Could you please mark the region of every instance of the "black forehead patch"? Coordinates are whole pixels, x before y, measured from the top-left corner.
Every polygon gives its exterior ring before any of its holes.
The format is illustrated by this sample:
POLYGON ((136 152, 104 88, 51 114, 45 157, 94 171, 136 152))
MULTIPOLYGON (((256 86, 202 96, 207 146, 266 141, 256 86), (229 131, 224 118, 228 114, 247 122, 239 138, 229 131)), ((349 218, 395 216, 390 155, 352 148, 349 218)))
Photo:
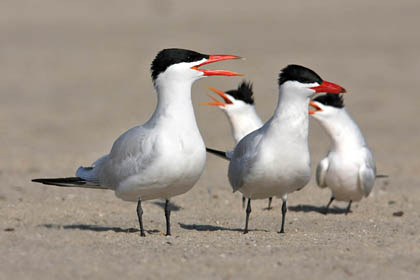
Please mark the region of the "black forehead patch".
POLYGON ((315 99, 312 100, 327 106, 331 106, 337 108, 342 108, 344 107, 343 96, 340 94, 327 94, 316 97, 315 99))
POLYGON ((284 82, 289 81, 297 81, 303 83, 315 83, 321 84, 323 80, 322 79, 319 75, 312 70, 308 68, 298 65, 297 65, 291 64, 293 65, 288 65, 288 66, 281 70, 279 77, 279 85, 282 85, 284 82))
POLYGON ((171 65, 183 62, 191 62, 198 61, 204 59, 208 59, 210 55, 203 54, 190 50, 174 48, 166 49, 159 52, 156 56, 151 65, 151 69, 152 79, 155 80, 159 74, 165 71, 171 65))
POLYGON ((230 90, 225 93, 228 94, 234 98, 238 100, 242 100, 244 102, 248 104, 254 104, 253 94, 253 90, 252 88, 253 86, 251 82, 242 81, 238 86, 239 87, 235 90, 230 90))

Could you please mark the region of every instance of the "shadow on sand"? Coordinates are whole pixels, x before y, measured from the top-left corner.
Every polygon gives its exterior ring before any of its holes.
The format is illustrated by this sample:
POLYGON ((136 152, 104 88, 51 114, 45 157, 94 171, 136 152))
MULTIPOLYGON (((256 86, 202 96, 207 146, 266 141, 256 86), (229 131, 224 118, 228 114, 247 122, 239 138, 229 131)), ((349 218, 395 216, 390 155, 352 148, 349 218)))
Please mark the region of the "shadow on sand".
MULTIPOLYGON (((216 231, 230 231, 243 232, 243 228, 230 228, 219 226, 207 225, 191 224, 187 224, 179 223, 180 227, 187 230, 204 231, 211 231, 209 232, 216 231)), ((251 232, 253 231, 258 232, 256 231, 263 232, 268 232, 267 230, 253 229, 248 230, 251 232)))
MULTIPOLYGON (((328 213, 325 213, 325 206, 302 205, 297 205, 295 206, 288 206, 288 210, 295 212, 306 212, 304 213, 311 212, 316 212, 324 215, 327 214, 346 214, 346 208, 339 208, 335 206, 328 209, 328 213)), ((350 213, 352 212, 350 209, 350 213)))
MULTIPOLYGON (((42 226, 49 229, 56 229, 75 230, 73 229, 81 230, 85 230, 97 232, 113 231, 117 233, 130 233, 139 232, 139 229, 135 228, 129 228, 125 229, 118 227, 110 227, 93 225, 79 224, 68 225, 50 224, 44 224, 40 226, 42 226)), ((146 230, 146 232, 150 234, 153 233, 157 233, 160 231, 156 230, 146 230)))

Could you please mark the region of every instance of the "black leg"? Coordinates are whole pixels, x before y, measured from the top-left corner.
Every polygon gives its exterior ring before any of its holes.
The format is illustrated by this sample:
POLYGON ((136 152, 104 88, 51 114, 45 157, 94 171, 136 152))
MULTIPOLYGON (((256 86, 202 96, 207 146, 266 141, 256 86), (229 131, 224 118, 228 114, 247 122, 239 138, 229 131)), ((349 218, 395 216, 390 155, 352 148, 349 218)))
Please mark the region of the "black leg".
POLYGON ((335 199, 334 195, 333 197, 332 195, 327 205, 326 206, 325 210, 324 211, 325 216, 328 212, 328 210, 331 204, 335 199))
POLYGON ((347 208, 345 214, 346 215, 350 212, 352 201, 353 200, 350 200, 347 208))
POLYGON ((170 236, 171 235, 170 226, 170 212, 169 203, 169 199, 167 199, 165 203, 165 209, 166 225, 166 236, 170 236))
POLYGON ((141 199, 139 199, 137 207, 137 213, 139 222, 140 230, 140 236, 144 237, 145 236, 143 224, 142 218, 143 212, 141 205, 141 199))
POLYGON ((248 224, 249 216, 251 212, 251 200, 249 197, 247 206, 246 211, 246 221, 245 225, 244 234, 247 234, 248 232, 248 224))
POLYGON ((244 210, 245 206, 246 199, 243 195, 242 197, 242 207, 244 210))
POLYGON ((272 198, 271 196, 268 200, 268 205, 267 210, 271 210, 273 208, 271 206, 272 202, 272 198))
POLYGON ((282 207, 282 221, 280 233, 284 233, 284 228, 285 220, 287 209, 286 200, 283 200, 282 207))

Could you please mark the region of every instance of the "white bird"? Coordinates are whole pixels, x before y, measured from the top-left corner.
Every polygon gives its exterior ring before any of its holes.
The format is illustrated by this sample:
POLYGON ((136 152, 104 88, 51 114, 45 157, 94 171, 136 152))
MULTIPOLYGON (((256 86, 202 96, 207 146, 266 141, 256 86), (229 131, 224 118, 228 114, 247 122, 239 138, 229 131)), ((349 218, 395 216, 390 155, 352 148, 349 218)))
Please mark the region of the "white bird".
POLYGON ((224 92, 214 88, 207 87, 212 91, 220 96, 224 101, 224 103, 211 96, 214 102, 201 103, 204 105, 216 106, 225 112, 230 124, 232 132, 232 135, 236 144, 245 136, 251 132, 259 128, 264 124, 258 115, 256 111, 254 102, 252 84, 243 80, 239 85, 237 89, 231 90, 224 92))
MULTIPOLYGON (((308 107, 310 99, 315 93, 322 92, 339 94, 346 91, 340 86, 323 80, 313 71, 300 65, 289 65, 281 71, 279 78, 279 93, 278 104, 273 116, 259 129, 247 135, 236 145, 229 165, 228 178, 234 191, 240 191, 248 200, 246 211, 246 219, 244 233, 248 233, 248 221, 251 210, 251 199, 263 199, 274 196, 280 197, 304 187, 309 181, 311 176, 310 159, 308 144, 308 107)), ((282 205, 282 223, 280 232, 283 234, 286 211, 286 199, 282 205)))
POLYGON ((349 201, 345 214, 349 213, 352 202, 361 200, 362 196, 367 197, 371 191, 374 185, 376 177, 376 170, 375 161, 372 153, 368 146, 364 137, 358 126, 351 117, 344 106, 342 96, 327 94, 328 95, 319 96, 309 103, 316 110, 310 110, 309 114, 317 120, 325 130, 331 139, 331 147, 326 157, 319 162, 316 171, 316 181, 319 187, 323 188, 327 187, 331 189, 332 195, 325 209, 325 215, 328 211, 328 208, 335 199, 339 201, 349 201))
POLYGON ((149 120, 143 125, 132 128, 121 135, 114 143, 110 152, 93 163, 91 167, 80 167, 76 173, 77 177, 65 178, 36 179, 32 181, 52 185, 90 188, 109 189, 114 190, 117 197, 127 201, 138 201, 137 212, 141 236, 145 236, 142 219, 142 212, 141 201, 153 199, 165 199, 166 235, 170 235, 170 218, 169 199, 174 196, 183 194, 192 188, 199 178, 205 166, 206 154, 205 146, 196 123, 191 97, 191 89, 193 82, 206 76, 218 75, 227 76, 235 76, 242 75, 228 71, 199 69, 200 66, 218 61, 240 58, 232 55, 208 55, 184 49, 164 49, 158 53, 151 66, 152 77, 158 100, 157 107, 149 120))
MULTIPOLYGON (((250 82, 242 81, 238 86, 238 88, 224 92, 220 90, 210 87, 208 87, 209 89, 220 96, 224 102, 220 101, 213 97, 209 96, 214 101, 201 104, 204 105, 216 106, 225 113, 230 124, 232 135, 235 141, 235 145, 245 136, 257 129, 259 129, 264 123, 258 115, 256 111, 253 93, 252 85, 250 82)), ((220 156, 221 152, 213 149, 207 148, 207 151, 220 156)), ((270 196, 267 209, 270 210, 271 208, 272 197, 270 196)), ((242 205, 243 209, 245 206, 245 198, 243 195, 242 205)), ((232 154, 232 150, 225 153, 227 157, 232 154)))

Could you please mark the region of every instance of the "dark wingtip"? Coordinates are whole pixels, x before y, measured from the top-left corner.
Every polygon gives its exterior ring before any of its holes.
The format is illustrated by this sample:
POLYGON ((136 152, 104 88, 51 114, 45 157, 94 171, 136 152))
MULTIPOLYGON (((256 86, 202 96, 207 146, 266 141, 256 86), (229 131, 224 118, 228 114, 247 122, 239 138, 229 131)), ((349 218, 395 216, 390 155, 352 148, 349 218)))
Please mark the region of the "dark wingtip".
POLYGON ((230 160, 229 159, 226 155, 226 152, 221 151, 209 148, 206 147, 206 151, 209 153, 213 154, 222 158, 226 160, 230 160))
POLYGON ((86 184, 86 180, 83 179, 79 177, 69 177, 65 178, 40 178, 32 179, 31 181, 33 182, 40 183, 48 185, 55 185, 62 186, 63 184, 67 184, 82 185, 86 184))

